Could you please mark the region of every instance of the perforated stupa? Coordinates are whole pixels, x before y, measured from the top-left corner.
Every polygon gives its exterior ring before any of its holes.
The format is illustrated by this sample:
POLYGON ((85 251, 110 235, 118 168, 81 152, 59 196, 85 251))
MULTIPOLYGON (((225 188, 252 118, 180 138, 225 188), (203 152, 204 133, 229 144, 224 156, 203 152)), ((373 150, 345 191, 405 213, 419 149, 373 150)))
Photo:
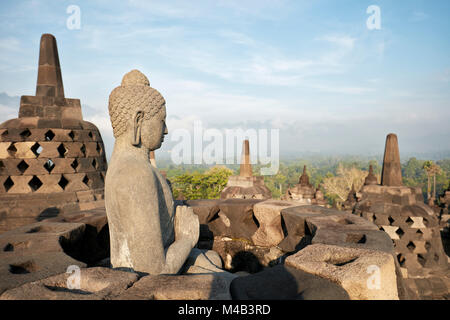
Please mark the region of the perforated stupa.
POLYGON ((65 98, 56 41, 52 34, 43 34, 41 38, 37 83, 35 96, 22 96, 20 100, 19 117, 0 124, 0 232, 55 216, 67 212, 104 206, 103 199, 104 178, 107 166, 103 143, 99 130, 91 122, 83 121, 80 100, 65 98))

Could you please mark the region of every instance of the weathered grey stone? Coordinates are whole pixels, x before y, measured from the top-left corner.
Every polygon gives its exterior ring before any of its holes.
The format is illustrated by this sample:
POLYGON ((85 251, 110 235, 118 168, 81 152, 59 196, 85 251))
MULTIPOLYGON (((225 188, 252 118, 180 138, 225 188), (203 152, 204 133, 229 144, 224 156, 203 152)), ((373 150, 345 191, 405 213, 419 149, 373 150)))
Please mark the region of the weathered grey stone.
POLYGON ((78 273, 70 272, 64 273, 41 280, 33 282, 27 283, 17 288, 11 289, 5 292, 0 296, 0 300, 97 300, 110 299, 121 294, 138 279, 138 274, 105 268, 97 267, 95 268, 84 268, 79 270, 79 283, 77 283, 76 277, 78 273))
POLYGON ((332 209, 328 209, 318 206, 294 206, 296 207, 291 207, 281 210, 283 232, 284 234, 284 239, 277 246, 286 252, 290 252, 298 250, 311 243, 313 233, 309 228, 306 222, 306 218, 316 216, 327 217, 333 215, 342 216, 344 212, 332 209))
POLYGON ((187 200, 185 204, 192 208, 194 212, 199 218, 199 224, 207 224, 213 216, 215 216, 219 211, 219 204, 223 202, 223 200, 215 199, 204 199, 200 200, 187 200))
POLYGON ((222 268, 223 264, 219 254, 212 250, 202 250, 197 248, 193 248, 190 253, 185 262, 184 269, 187 269, 193 266, 201 267, 207 269, 222 268))
POLYGON ((212 249, 218 253, 222 259, 224 265, 224 269, 229 270, 232 272, 243 271, 253 273, 261 271, 263 267, 275 265, 279 263, 281 258, 285 253, 276 247, 266 247, 256 246, 251 243, 251 241, 243 239, 233 239, 225 237, 215 237, 213 244, 212 249))
POLYGON ((253 234, 251 238, 254 244, 256 245, 269 247, 278 245, 283 240, 284 236, 281 224, 281 210, 290 207, 296 206, 296 204, 287 201, 273 200, 268 200, 255 204, 253 208, 254 214, 259 223, 259 229, 253 234))
POLYGON ((213 273, 211 274, 179 275, 151 275, 143 277, 130 288, 116 298, 120 300, 230 300, 231 298, 229 291, 229 287, 232 280, 226 273, 213 273))
POLYGON ((318 244, 314 244, 309 246, 293 255, 289 256, 285 261, 286 265, 330 280, 342 286, 347 292, 351 299, 362 300, 398 300, 398 294, 394 259, 391 254, 380 251, 342 247, 330 245, 318 244))
POLYGON ((124 267, 151 274, 167 273, 172 274, 179 272, 191 250, 197 243, 199 235, 199 225, 198 218, 191 209, 185 206, 180 206, 175 209, 171 190, 166 180, 150 162, 149 152, 160 148, 164 135, 168 133, 165 123, 165 100, 159 92, 151 87, 147 77, 137 70, 132 70, 123 77, 121 85, 111 92, 109 102, 109 111, 114 135, 116 139, 105 183, 105 200, 111 240, 111 263, 113 267, 124 267))
POLYGON ((250 275, 237 278, 231 283, 230 291, 233 299, 238 300, 339 300, 348 300, 349 298, 347 293, 343 288, 327 279, 322 278, 288 266, 278 265, 271 268, 267 268, 260 272, 250 275))
POLYGON ((216 236, 225 236, 233 238, 251 239, 251 237, 258 228, 257 221, 254 216, 253 208, 255 204, 259 203, 262 200, 252 199, 227 199, 220 202, 218 206, 219 210, 213 209, 211 216, 208 219, 208 226, 210 231, 216 236))

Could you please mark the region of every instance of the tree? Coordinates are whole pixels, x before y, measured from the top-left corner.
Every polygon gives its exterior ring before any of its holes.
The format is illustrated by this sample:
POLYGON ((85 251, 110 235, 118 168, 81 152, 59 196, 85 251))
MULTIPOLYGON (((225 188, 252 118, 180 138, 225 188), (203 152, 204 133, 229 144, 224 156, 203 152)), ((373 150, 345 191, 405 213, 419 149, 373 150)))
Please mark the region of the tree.
POLYGON ((431 197, 431 181, 430 179, 432 170, 433 162, 434 161, 428 160, 424 162, 423 167, 427 174, 428 183, 427 188, 427 199, 429 200, 431 197))
POLYGON ((430 168, 430 173, 433 177, 433 193, 431 198, 435 199, 436 197, 436 175, 438 175, 440 174, 442 170, 441 170, 440 166, 434 163, 433 162, 430 168))
POLYGON ((233 171, 225 167, 216 166, 202 173, 196 171, 192 173, 188 172, 177 176, 171 180, 174 196, 176 199, 179 195, 183 195, 187 199, 191 200, 196 199, 216 199, 220 197, 220 193, 226 185, 229 177, 233 174, 233 171))
POLYGON ((337 176, 329 175, 323 180, 323 187, 325 188, 327 196, 334 200, 338 206, 342 203, 347 199, 348 195, 354 185, 355 191, 359 191, 363 185, 365 179, 367 175, 367 171, 360 170, 354 167, 346 168, 340 163, 336 171, 337 176))

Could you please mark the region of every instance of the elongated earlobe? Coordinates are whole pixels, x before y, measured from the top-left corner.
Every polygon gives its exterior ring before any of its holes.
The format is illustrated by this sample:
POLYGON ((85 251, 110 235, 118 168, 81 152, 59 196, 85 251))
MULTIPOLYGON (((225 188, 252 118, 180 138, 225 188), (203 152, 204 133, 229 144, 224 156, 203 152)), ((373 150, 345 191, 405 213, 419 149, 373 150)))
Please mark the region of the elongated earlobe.
POLYGON ((134 128, 134 135, 132 143, 132 145, 137 146, 140 144, 141 140, 141 126, 144 114, 143 111, 137 111, 135 115, 133 120, 134 128))

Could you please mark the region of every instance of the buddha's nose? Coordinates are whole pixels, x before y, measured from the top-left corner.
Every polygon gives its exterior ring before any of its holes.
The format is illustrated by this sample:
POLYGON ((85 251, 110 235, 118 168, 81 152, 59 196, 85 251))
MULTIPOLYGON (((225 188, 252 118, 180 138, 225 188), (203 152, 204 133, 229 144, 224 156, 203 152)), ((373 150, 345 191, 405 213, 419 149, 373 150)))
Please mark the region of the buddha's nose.
POLYGON ((166 124, 164 121, 164 135, 167 135, 168 133, 168 129, 166 124))

